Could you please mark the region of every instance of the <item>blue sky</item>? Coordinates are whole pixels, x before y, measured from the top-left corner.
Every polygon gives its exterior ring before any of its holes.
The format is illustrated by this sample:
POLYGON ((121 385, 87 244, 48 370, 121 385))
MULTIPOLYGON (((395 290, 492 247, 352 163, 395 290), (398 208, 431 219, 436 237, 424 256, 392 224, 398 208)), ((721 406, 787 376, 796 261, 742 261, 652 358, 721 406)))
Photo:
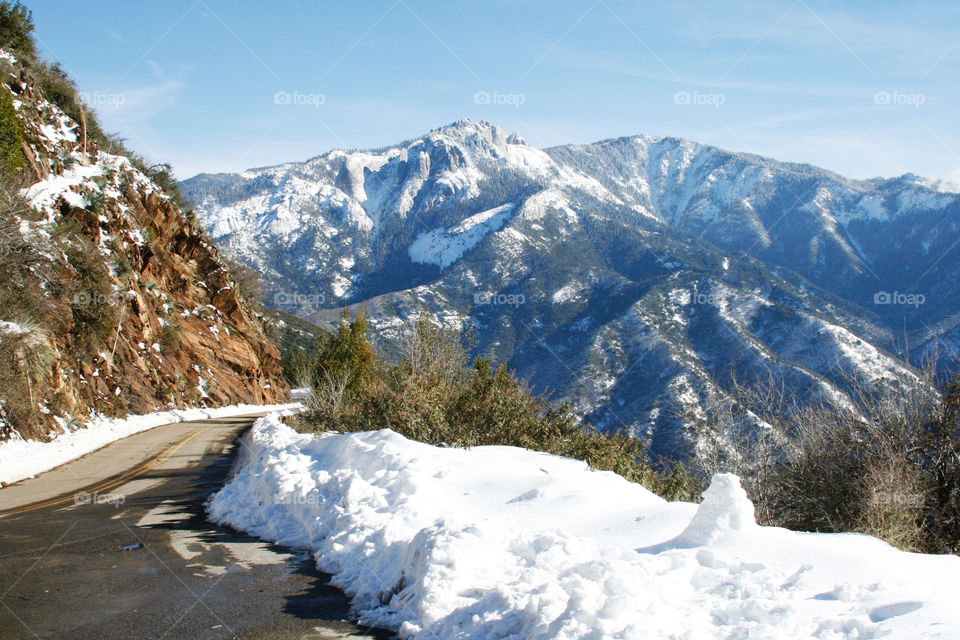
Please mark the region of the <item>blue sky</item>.
POLYGON ((368 148, 388 145, 462 118, 486 119, 540 147, 637 134, 684 137, 734 150, 820 165, 852 177, 892 176, 908 172, 960 182, 960 6, 953 2, 822 2, 811 0, 720 2, 627 2, 622 0, 443 2, 396 0, 269 2, 194 0, 155 2, 123 0, 29 1, 43 54, 62 63, 97 110, 106 129, 119 133, 150 160, 171 162, 181 179, 199 172, 233 171, 311 157, 334 148, 368 148))

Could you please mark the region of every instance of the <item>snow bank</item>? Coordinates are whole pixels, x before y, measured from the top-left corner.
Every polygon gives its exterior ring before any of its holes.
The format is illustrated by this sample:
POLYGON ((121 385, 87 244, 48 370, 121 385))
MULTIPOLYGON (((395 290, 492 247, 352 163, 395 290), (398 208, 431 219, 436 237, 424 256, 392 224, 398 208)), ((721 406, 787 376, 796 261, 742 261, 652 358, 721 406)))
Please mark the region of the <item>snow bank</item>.
POLYGON ((98 417, 86 424, 84 428, 62 434, 49 442, 17 440, 0 443, 0 482, 9 484, 51 469, 82 456, 124 437, 161 425, 188 421, 282 410, 300 407, 298 403, 279 405, 248 405, 244 404, 212 409, 199 408, 195 409, 166 411, 118 419, 98 417))
POLYGON ((258 421, 246 438, 236 475, 207 505, 212 519, 281 543, 313 549, 316 561, 349 596, 362 623, 397 629, 402 637, 431 639, 676 638, 953 638, 960 637, 958 558, 906 554, 868 536, 796 533, 755 524, 752 507, 734 475, 717 475, 701 506, 667 502, 609 472, 593 472, 580 462, 510 447, 440 448, 409 441, 389 430, 317 437, 295 433, 272 415, 258 421))

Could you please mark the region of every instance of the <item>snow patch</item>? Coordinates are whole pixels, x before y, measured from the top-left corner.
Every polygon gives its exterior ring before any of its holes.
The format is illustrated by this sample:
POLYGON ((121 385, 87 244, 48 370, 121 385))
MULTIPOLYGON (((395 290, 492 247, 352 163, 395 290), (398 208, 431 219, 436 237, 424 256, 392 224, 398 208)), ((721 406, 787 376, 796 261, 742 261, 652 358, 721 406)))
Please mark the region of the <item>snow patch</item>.
POLYGON ((472 249, 490 233, 500 230, 506 222, 514 208, 512 202, 498 207, 478 213, 465 219, 457 225, 444 229, 437 229, 419 234, 407 250, 413 262, 424 264, 434 264, 446 268, 458 260, 463 254, 472 249))

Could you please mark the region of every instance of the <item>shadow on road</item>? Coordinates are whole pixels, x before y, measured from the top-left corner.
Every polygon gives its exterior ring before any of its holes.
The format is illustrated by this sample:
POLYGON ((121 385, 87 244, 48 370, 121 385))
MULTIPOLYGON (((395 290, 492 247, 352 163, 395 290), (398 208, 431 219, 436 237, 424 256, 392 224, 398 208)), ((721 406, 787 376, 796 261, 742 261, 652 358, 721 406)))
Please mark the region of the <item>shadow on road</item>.
POLYGON ((315 569, 311 553, 265 542, 246 534, 206 521, 205 501, 228 480, 239 435, 248 422, 234 422, 224 430, 222 442, 201 454, 183 456, 182 468, 153 468, 136 479, 145 488, 126 496, 121 505, 94 504, 51 507, 0 518, 0 592, 8 592, 0 604, 15 616, 0 616, 0 637, 143 638, 342 638, 395 638, 391 632, 354 625, 346 596, 330 584, 331 576, 315 569))

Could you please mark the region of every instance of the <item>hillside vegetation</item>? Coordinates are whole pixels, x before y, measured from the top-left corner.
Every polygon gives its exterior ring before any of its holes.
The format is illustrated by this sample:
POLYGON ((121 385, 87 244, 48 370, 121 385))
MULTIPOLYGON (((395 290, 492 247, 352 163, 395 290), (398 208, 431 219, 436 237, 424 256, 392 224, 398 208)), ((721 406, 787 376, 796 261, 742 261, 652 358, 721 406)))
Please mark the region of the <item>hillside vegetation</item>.
POLYGON ((503 365, 494 367, 489 360, 479 357, 470 362, 466 348, 472 336, 443 328, 422 317, 403 339, 395 361, 378 354, 366 338, 367 322, 361 311, 352 319, 345 310, 338 328, 319 338, 312 355, 300 372, 300 378, 313 389, 306 412, 296 420, 300 430, 315 432, 332 431, 350 432, 388 428, 408 438, 430 444, 463 447, 498 445, 520 447, 586 461, 593 469, 613 471, 671 500, 696 498, 696 482, 678 465, 654 471, 641 442, 625 434, 601 433, 578 419, 566 405, 553 406, 545 396, 538 396, 503 365))
POLYGON ((32 18, 24 6, 0 2, 0 371, 0 438, 43 438, 75 427, 92 412, 115 416, 175 407, 278 401, 287 395, 277 348, 268 340, 258 309, 234 277, 236 270, 212 245, 179 194, 168 165, 151 165, 102 131, 93 112, 80 101, 76 88, 59 67, 38 59, 32 37, 32 18))
POLYGON ((960 377, 944 384, 928 368, 922 384, 907 390, 878 385, 855 385, 849 402, 822 401, 801 406, 774 377, 754 389, 733 381, 734 395, 709 403, 695 420, 699 443, 694 466, 703 478, 719 472, 733 472, 741 477, 762 524, 781 526, 796 530, 826 532, 857 532, 875 536, 901 549, 931 553, 960 553, 960 377))

